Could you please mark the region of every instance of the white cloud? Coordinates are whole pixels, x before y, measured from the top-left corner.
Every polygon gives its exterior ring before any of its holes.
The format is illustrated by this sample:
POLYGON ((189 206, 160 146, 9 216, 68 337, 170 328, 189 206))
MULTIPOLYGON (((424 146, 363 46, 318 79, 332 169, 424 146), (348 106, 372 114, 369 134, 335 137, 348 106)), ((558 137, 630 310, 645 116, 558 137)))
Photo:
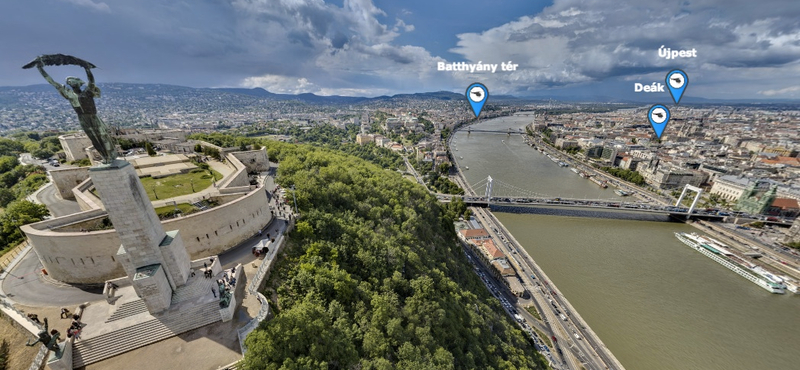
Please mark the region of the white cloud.
POLYGON ((264 75, 262 76, 248 77, 241 82, 241 86, 249 88, 253 88, 260 87, 274 93, 285 94, 290 94, 311 93, 319 91, 319 87, 305 78, 299 78, 276 75, 264 75))
MULTIPOLYGON (((440 58, 435 57, 422 47, 407 45, 398 45, 393 42, 400 33, 413 31, 414 27, 397 18, 392 26, 381 23, 377 18, 387 15, 369 0, 345 0, 341 8, 318 0, 301 2, 288 0, 269 1, 261 0, 233 0, 233 5, 239 17, 237 33, 247 36, 247 49, 260 63, 261 70, 241 81, 241 86, 261 86, 270 91, 294 91, 324 94, 340 93, 349 95, 364 91, 373 94, 383 94, 391 87, 414 91, 436 87, 433 72, 440 58), (300 79, 293 77, 280 79, 275 76, 306 76, 313 84, 302 85, 300 79)), ((449 76, 439 75, 440 80, 449 76)))
POLYGON ((769 90, 759 91, 758 93, 765 96, 781 96, 786 95, 795 96, 794 92, 800 92, 800 86, 785 87, 787 88, 769 90))
MULTIPOLYGON (((718 81, 752 68, 773 67, 771 71, 800 83, 800 76, 790 73, 792 64, 800 60, 800 7, 793 1, 779 1, 786 5, 760 6, 748 0, 732 0, 723 7, 715 0, 697 0, 689 2, 664 2, 660 0, 601 0, 588 2, 579 0, 555 0, 553 5, 534 16, 526 16, 480 33, 458 34, 457 46, 450 51, 461 55, 469 62, 499 63, 506 60, 521 64, 518 72, 487 76, 486 80, 508 91, 518 91, 565 86, 617 78, 634 79, 652 73, 663 73, 673 68, 683 68, 691 77, 699 70, 710 80, 718 81), (661 45, 674 49, 696 49, 698 57, 673 60, 659 59, 657 51, 661 45)), ((691 90, 704 83, 703 79, 694 78, 691 90)))
POLYGON ((96 11, 105 12, 110 12, 110 7, 104 2, 95 3, 91 0, 60 0, 67 2, 80 6, 86 7, 96 11))

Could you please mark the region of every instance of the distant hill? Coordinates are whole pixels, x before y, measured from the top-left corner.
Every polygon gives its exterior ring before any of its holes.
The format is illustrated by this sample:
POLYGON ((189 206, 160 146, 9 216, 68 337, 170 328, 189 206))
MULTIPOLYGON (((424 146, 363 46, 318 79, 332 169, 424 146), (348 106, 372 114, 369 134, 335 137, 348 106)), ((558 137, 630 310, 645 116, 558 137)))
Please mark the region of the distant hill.
POLYGON ((217 88, 212 90, 214 90, 237 94, 246 95, 275 100, 295 100, 313 104, 350 104, 373 101, 392 101, 414 99, 425 100, 423 99, 444 100, 459 100, 464 98, 463 95, 445 91, 408 94, 399 94, 391 96, 380 96, 372 98, 362 97, 340 96, 335 95, 331 96, 322 96, 311 93, 295 94, 276 94, 268 91, 262 88, 254 88, 250 89, 240 88, 217 88))
MULTIPOLYGON (((324 96, 311 93, 295 94, 276 94, 262 88, 197 88, 173 85, 154 84, 105 83, 99 85, 104 92, 122 95, 129 98, 163 96, 187 97, 196 96, 210 97, 220 95, 239 95, 261 100, 275 101, 294 101, 315 105, 368 103, 373 102, 398 102, 414 100, 464 101, 464 94, 447 91, 430 92, 372 97, 336 96, 324 96)), ((538 92, 531 96, 496 95, 490 94, 490 101, 495 102, 531 102, 552 101, 606 103, 630 103, 635 104, 672 102, 668 95, 655 98, 647 96, 617 95, 613 94, 599 95, 575 94, 565 91, 551 91, 549 92, 538 92)), ((22 99, 14 93, 44 93, 53 98, 57 97, 50 94, 53 88, 46 84, 24 86, 0 86, 0 106, 13 106, 22 99)), ((799 103, 795 100, 775 99, 752 100, 713 99, 687 96, 682 99, 682 104, 740 104, 744 105, 757 104, 795 105, 799 103)))

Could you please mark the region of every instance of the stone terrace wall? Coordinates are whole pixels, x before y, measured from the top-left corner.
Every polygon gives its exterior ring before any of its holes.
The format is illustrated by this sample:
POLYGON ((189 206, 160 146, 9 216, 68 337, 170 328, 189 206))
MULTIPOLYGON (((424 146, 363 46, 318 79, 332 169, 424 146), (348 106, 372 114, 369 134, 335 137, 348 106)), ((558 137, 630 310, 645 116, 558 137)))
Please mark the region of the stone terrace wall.
POLYGON ((76 168, 72 168, 52 170, 50 172, 53 182, 59 194, 62 199, 75 199, 75 195, 73 194, 72 189, 84 181, 89 178, 88 171, 89 167, 78 167, 76 168))
MULTIPOLYGON (((73 231, 69 232, 59 232, 57 228, 105 215, 104 210, 92 210, 28 225, 22 227, 47 271, 52 278, 63 282, 88 284, 93 283, 101 283, 107 280, 123 276, 124 272, 115 257, 121 243, 115 230, 107 230, 88 232, 73 231)), ((208 210, 170 220, 161 221, 165 230, 180 230, 184 243, 191 258, 196 259, 219 254, 253 236, 271 222, 272 217, 268 205, 266 194, 263 188, 257 188, 238 199, 208 210)))
POLYGON ((230 154, 234 156, 246 167, 248 173, 257 172, 264 172, 268 170, 270 166, 266 149, 255 150, 236 152, 230 154))

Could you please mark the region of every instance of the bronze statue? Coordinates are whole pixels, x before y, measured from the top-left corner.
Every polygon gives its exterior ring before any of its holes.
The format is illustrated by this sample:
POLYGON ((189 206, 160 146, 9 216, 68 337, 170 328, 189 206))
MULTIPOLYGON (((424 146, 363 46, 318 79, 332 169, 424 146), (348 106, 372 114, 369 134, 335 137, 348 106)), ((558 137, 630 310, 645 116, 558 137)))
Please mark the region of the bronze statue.
POLYGON ((117 156, 115 141, 108 126, 98 117, 94 97, 100 98, 100 89, 96 86, 91 69, 96 67, 92 64, 76 57, 60 54, 42 55, 22 67, 26 69, 36 67, 45 79, 58 90, 61 95, 69 101, 76 112, 82 129, 90 139, 94 147, 101 155, 103 163, 110 164, 117 156), (45 71, 43 67, 54 65, 76 65, 84 68, 89 81, 87 87, 82 90, 80 89, 86 83, 77 77, 67 77, 65 86, 55 82, 45 71))
POLYGON ((61 349, 59 345, 58 346, 58 341, 60 334, 57 330, 53 329, 52 331, 48 332, 48 322, 46 318, 44 320, 44 329, 38 333, 38 337, 37 340, 31 343, 29 339, 25 346, 33 346, 39 343, 44 344, 46 348, 55 352, 56 356, 60 356, 61 349))
POLYGON ((226 308, 229 306, 231 299, 231 293, 222 280, 218 280, 217 282, 218 286, 219 296, 220 303, 219 301, 220 308, 226 308))

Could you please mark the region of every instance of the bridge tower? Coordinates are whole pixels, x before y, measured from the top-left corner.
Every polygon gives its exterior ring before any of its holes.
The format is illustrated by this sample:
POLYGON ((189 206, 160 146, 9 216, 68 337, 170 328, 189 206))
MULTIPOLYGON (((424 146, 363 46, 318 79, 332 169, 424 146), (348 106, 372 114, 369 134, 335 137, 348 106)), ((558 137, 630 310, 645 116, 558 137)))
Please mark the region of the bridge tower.
POLYGON ((696 194, 692 203, 688 211, 687 218, 688 219, 690 218, 693 211, 697 203, 703 192, 703 189, 687 184, 686 184, 681 194, 676 203, 676 206, 680 207, 681 203, 685 196, 687 192, 687 190, 694 191, 696 194))
POLYGON ((490 204, 493 187, 493 178, 490 176, 487 177, 487 182, 485 194, 484 196, 487 201, 487 205, 490 204))

